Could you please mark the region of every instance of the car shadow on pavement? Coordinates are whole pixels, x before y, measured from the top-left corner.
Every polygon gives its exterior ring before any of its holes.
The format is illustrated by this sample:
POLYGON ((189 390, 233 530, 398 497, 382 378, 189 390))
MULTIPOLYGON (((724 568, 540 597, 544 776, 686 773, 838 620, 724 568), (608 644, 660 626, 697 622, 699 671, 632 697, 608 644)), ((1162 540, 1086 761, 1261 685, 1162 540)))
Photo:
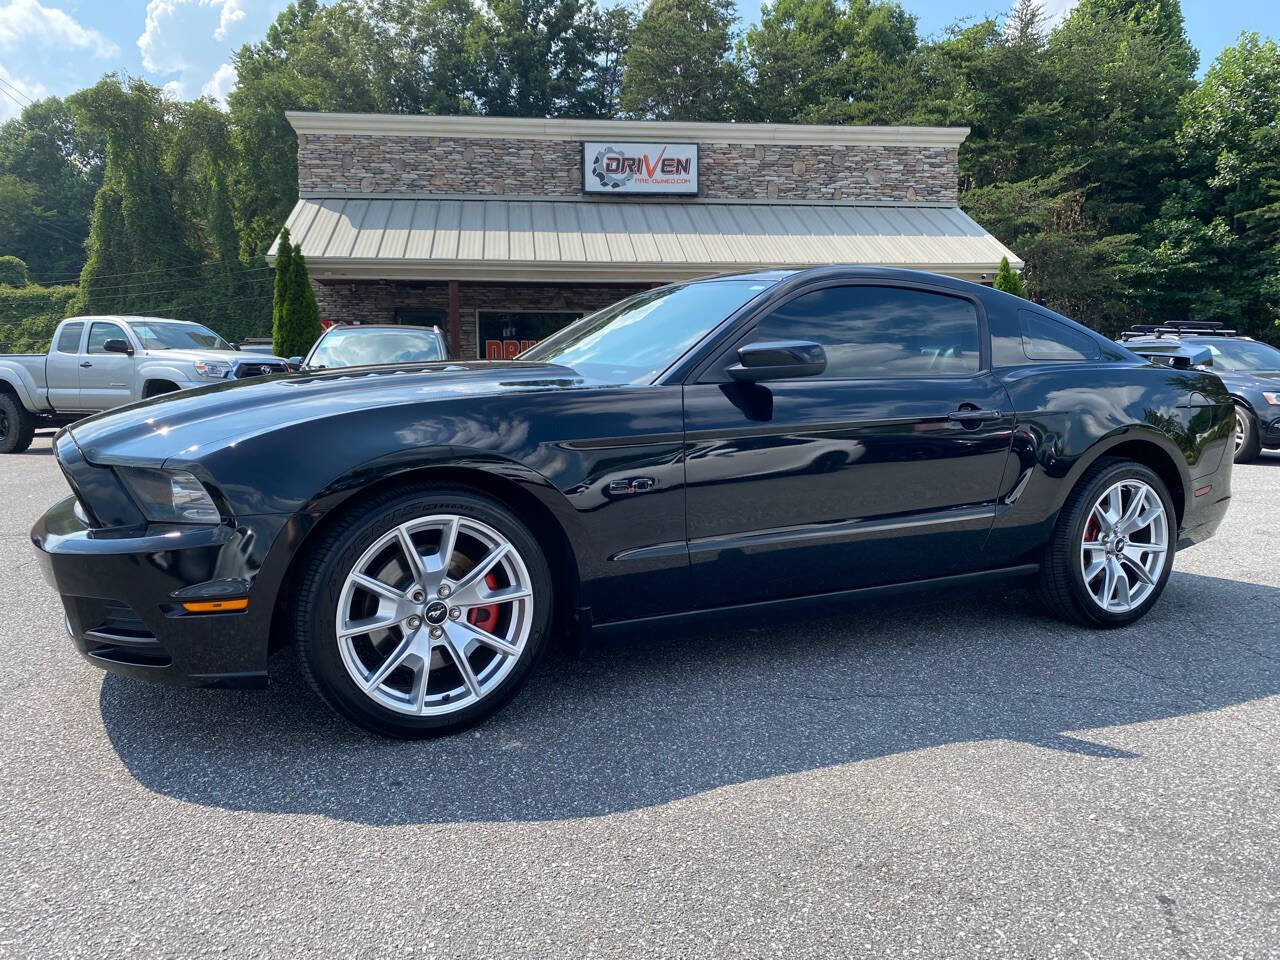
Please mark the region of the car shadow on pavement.
POLYGON ((245 811, 312 813, 370 825, 559 819, 604 815, 659 804, 725 786, 957 742, 1004 739, 1123 763, 1133 756, 1090 730, 1214 710, 1280 693, 1280 588, 1176 572, 1161 604, 1138 626, 1105 632, 1073 628, 1041 616, 1025 591, 956 592, 855 606, 842 616, 752 628, 652 635, 594 652, 583 660, 553 655, 511 705, 477 730, 435 741, 399 742, 366 735, 331 715, 301 680, 291 658, 274 665, 278 681, 266 692, 193 691, 148 685, 109 675, 103 682, 99 705, 110 741, 132 775, 149 790, 189 802, 245 811))

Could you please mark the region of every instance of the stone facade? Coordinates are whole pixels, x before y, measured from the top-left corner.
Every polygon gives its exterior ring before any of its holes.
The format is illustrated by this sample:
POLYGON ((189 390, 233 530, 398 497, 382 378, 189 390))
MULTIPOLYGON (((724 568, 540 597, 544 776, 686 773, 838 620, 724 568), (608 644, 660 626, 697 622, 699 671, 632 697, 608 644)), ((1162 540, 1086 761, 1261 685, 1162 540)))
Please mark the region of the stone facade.
MULTIPOLYGON (((478 196, 582 196, 581 145, 577 140, 539 140, 393 135, 311 133, 299 137, 299 189, 305 194, 464 194, 478 196)), ((851 202, 955 203, 957 198, 957 150, 951 147, 710 143, 699 146, 699 196, 711 200, 831 200, 851 202)))
MULTIPOLYGON (((459 288, 461 341, 460 359, 478 358, 478 311, 487 310, 592 312, 621 300, 647 287, 618 285, 496 284, 461 283, 459 288)), ((385 323, 394 322, 397 311, 438 311, 441 316, 440 325, 447 335, 448 284, 442 282, 346 281, 325 282, 312 280, 322 320, 340 322, 385 323)))

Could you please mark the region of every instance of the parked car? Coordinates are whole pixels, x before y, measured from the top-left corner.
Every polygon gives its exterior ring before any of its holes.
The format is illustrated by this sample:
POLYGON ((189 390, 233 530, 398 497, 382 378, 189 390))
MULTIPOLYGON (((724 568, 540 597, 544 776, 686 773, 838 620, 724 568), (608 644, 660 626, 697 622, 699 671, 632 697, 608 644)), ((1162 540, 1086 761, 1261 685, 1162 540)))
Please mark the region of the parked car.
POLYGON ((264 356, 274 356, 273 340, 269 338, 246 338, 231 346, 241 352, 264 356))
POLYGON ((244 356, 209 328, 197 323, 159 318, 127 316, 72 317, 59 323, 47 354, 0 355, 0 454, 27 450, 37 426, 60 426, 136 400, 229 379, 245 379, 288 370, 283 358, 244 356))
POLYGON ((589 633, 629 625, 662 632, 703 614, 718 624, 915 586, 961 586, 1001 578, 1030 583, 1053 614, 1088 626, 1121 627, 1148 612, 1167 585, 1175 553, 1212 535, 1229 505, 1233 403, 1214 373, 1162 366, 1027 300, 954 279, 899 269, 835 267, 721 277, 649 290, 564 328, 515 360, 372 367, 214 386, 197 396, 175 395, 82 422, 58 434, 54 450, 75 494, 50 509, 31 532, 42 566, 61 597, 73 643, 97 666, 141 678, 196 685, 261 685, 270 651, 296 642, 309 682, 336 711, 369 729, 404 738, 460 730, 499 708, 524 683, 554 627, 589 633))
POLYGON ((328 328, 314 344, 305 359, 299 357, 289 358, 293 369, 316 370, 344 367, 439 361, 449 357, 444 335, 439 328, 392 324, 362 324, 358 325, 335 325, 328 328))
POLYGON ((1208 349, 1211 358, 1208 366, 1220 377, 1230 392, 1235 408, 1234 460, 1239 464, 1254 461, 1263 449, 1280 449, 1280 349, 1244 336, 1213 322, 1176 322, 1157 325, 1139 325, 1123 333, 1121 342, 1130 349, 1143 350, 1153 355, 1173 350, 1185 342, 1208 349))

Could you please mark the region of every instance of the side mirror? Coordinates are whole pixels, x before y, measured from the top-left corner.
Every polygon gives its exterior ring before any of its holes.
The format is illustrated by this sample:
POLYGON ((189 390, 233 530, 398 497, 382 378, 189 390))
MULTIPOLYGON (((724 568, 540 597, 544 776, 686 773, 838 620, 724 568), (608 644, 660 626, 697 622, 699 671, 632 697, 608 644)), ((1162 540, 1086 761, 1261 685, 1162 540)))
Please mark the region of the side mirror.
POLYGON ((235 341, 231 341, 229 344, 231 348, 235 351, 240 351, 241 349, 239 342, 235 341))
POLYGON ((801 378, 819 375, 825 371, 827 364, 825 352, 821 345, 810 341, 769 341, 746 344, 738 350, 739 363, 729 367, 726 372, 735 380, 742 382, 752 382, 801 378))
POLYGON ((287 362, 290 368, 296 370, 300 369, 303 363, 303 358, 300 356, 289 357, 287 362))
POLYGON ((126 340, 117 338, 105 340, 103 347, 104 352, 111 353, 116 353, 129 355, 133 355, 134 351, 126 340))

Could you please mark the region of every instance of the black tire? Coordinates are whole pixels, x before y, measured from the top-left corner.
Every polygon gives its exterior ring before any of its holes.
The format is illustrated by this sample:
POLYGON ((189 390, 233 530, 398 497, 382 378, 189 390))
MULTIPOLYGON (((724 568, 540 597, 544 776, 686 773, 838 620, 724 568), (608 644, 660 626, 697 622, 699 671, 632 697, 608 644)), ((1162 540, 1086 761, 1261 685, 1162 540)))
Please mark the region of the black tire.
POLYGON ((455 733, 474 726, 505 705, 523 686, 546 647, 554 604, 553 581, 544 554, 525 525, 508 508, 479 493, 452 487, 390 489, 362 504, 327 530, 305 559, 295 600, 294 634, 304 675, 319 695, 338 713, 369 731, 398 738, 424 738, 455 733), (394 527, 420 517, 446 512, 480 521, 503 535, 520 555, 530 576, 533 598, 533 615, 529 635, 519 659, 497 686, 466 708, 440 716, 409 716, 377 703, 359 689, 343 663, 334 622, 345 578, 369 546, 394 527))
POLYGON ((1261 441, 1256 419, 1251 411, 1245 406, 1237 404, 1235 410, 1237 438, 1243 434, 1243 442, 1240 442, 1235 451, 1234 458, 1234 463, 1248 463, 1257 459, 1261 450, 1261 441))
POLYGON ((19 453, 28 449, 33 441, 35 427, 35 416, 24 407, 15 395, 4 391, 0 396, 0 454, 19 453))
POLYGON ((1065 621, 1092 627, 1116 628, 1131 624, 1146 614, 1161 596, 1172 570, 1177 538, 1177 515, 1166 484, 1153 470, 1136 462, 1104 458, 1089 469, 1073 489, 1059 514, 1051 540, 1045 549, 1036 593, 1049 613, 1065 621), (1110 486, 1124 479, 1142 480, 1155 491, 1162 501, 1168 523, 1168 546, 1162 571, 1150 592, 1136 608, 1124 613, 1107 611, 1093 601, 1078 560, 1087 522, 1094 504, 1110 486))

